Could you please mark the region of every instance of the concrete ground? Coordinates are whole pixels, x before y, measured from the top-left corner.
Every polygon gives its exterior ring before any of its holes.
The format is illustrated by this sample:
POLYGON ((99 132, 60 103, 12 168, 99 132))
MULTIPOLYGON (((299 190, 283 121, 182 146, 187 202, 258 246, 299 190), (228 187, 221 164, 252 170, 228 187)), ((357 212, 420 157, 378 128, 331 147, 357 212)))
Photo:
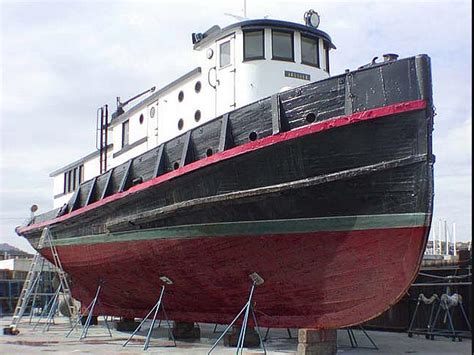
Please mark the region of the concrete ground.
MULTIPOLYGON (((48 332, 43 332, 44 324, 39 324, 34 331, 35 321, 30 325, 25 321, 19 326, 20 334, 13 336, 0 334, 0 354, 21 354, 44 353, 67 354, 71 353, 86 354, 112 353, 117 354, 138 354, 143 353, 143 341, 149 326, 144 325, 142 330, 124 349, 122 346, 132 332, 119 332, 112 328, 112 338, 110 338, 102 320, 98 326, 91 327, 85 339, 79 340, 81 329, 76 329, 67 339, 65 336, 69 330, 69 324, 66 319, 58 319, 48 332)), ((338 330, 338 354, 432 354, 471 354, 472 344, 471 339, 465 339, 461 342, 442 337, 435 337, 435 340, 428 340, 423 336, 408 337, 406 333, 396 333, 372 331, 367 332, 379 348, 373 349, 369 341, 360 330, 353 330, 359 347, 352 349, 347 330, 338 330)), ((211 324, 200 324, 201 330, 201 340, 193 342, 177 341, 177 347, 172 347, 173 343, 167 338, 168 330, 163 325, 159 328, 154 330, 148 353, 167 354, 207 354, 212 345, 226 327, 218 326, 217 331, 213 332, 215 326, 211 324)), ((265 342, 267 354, 295 354, 297 345, 297 330, 291 330, 292 336, 291 340, 286 329, 271 329, 265 342)), ((235 354, 235 348, 226 348, 221 341, 212 354, 235 354)), ((1 328, 8 326, 11 318, 0 318, 0 324, 1 328)), ((264 353, 257 348, 246 350, 244 354, 259 354, 264 353)), ((261 331, 266 333, 266 328, 261 331)))

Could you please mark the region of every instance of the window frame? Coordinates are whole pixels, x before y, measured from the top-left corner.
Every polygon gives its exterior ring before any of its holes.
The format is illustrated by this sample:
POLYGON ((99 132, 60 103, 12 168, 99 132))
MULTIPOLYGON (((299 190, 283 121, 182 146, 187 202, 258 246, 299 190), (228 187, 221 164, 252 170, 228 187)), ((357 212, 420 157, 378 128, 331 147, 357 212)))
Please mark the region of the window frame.
POLYGON ((260 29, 243 30, 243 62, 246 62, 256 60, 264 60, 266 59, 265 52, 265 29, 260 29), (255 32, 261 32, 262 36, 262 54, 261 56, 251 57, 246 57, 246 34, 249 33, 253 33, 255 32))
POLYGON ((63 192, 64 194, 68 193, 68 171, 67 171, 65 172, 64 173, 64 187, 63 192))
POLYGON ((307 65, 321 69, 321 62, 319 50, 320 46, 319 39, 319 37, 312 36, 304 34, 301 33, 300 37, 301 37, 300 41, 301 57, 301 64, 307 65), (303 38, 312 40, 316 41, 316 54, 317 54, 316 58, 317 62, 316 64, 309 62, 303 60, 303 38))
POLYGON ((80 185, 84 180, 84 164, 81 164, 64 172, 64 177, 63 182, 64 186, 63 190, 63 194, 67 194, 73 192, 78 189, 80 185))
POLYGON ((80 185, 84 180, 84 166, 82 163, 78 168, 79 176, 78 180, 80 185))
POLYGON ((290 62, 295 62, 295 56, 294 35, 294 31, 277 29, 278 30, 272 29, 271 35, 272 51, 272 60, 276 60, 290 62), (275 32, 286 33, 291 35, 291 41, 292 57, 291 59, 283 57, 275 56, 274 49, 274 34, 275 32))
POLYGON ((122 132, 121 147, 123 148, 129 145, 129 141, 130 124, 129 120, 125 120, 127 121, 122 122, 122 132), (127 138, 125 142, 125 127, 127 127, 126 132, 127 130, 127 138))
POLYGON ((232 52, 231 43, 231 39, 227 39, 229 40, 224 41, 221 43, 219 43, 219 69, 221 69, 229 66, 232 65, 232 52), (229 45, 229 62, 223 65, 222 64, 222 46, 226 44, 227 42, 229 45))
POLYGON ((67 192, 69 193, 73 191, 72 184, 72 170, 69 170, 68 173, 68 187, 67 192))
POLYGON ((328 43, 327 42, 323 42, 324 53, 325 57, 325 69, 324 69, 329 75, 330 71, 329 56, 330 47, 328 43))
POLYGON ((73 191, 77 189, 78 183, 77 174, 78 176, 77 172, 77 168, 73 168, 75 169, 72 169, 72 189, 73 191))

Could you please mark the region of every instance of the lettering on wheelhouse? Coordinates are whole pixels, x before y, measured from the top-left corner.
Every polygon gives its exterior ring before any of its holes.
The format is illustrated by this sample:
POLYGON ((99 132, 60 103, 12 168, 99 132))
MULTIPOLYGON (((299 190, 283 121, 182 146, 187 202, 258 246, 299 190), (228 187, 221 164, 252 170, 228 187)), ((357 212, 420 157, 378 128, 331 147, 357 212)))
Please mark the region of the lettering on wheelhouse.
POLYGON ((284 70, 286 71, 284 73, 285 77, 293 78, 310 81, 311 80, 311 76, 308 74, 297 72, 284 70))

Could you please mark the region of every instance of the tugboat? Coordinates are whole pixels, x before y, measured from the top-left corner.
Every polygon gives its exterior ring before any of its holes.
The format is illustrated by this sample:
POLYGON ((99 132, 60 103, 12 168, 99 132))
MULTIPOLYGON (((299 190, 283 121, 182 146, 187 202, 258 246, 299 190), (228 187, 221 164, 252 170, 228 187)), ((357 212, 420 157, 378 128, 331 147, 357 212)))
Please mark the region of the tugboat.
POLYGON ((378 316, 399 300, 416 277, 428 237, 433 207, 433 157, 432 150, 433 111, 430 60, 426 54, 400 59, 394 53, 340 75, 330 75, 330 53, 335 47, 329 35, 319 29, 319 15, 311 10, 306 13, 304 24, 269 19, 247 20, 222 28, 214 26, 203 33, 192 33, 192 45, 199 66, 162 88, 148 90, 125 102, 117 98, 117 109, 110 117, 107 105, 98 109, 98 150, 51 173, 54 183, 54 210, 33 217, 27 225, 17 227, 16 232, 27 239, 44 257, 53 260, 49 248, 37 248, 43 229, 48 228, 65 271, 72 277, 72 295, 86 305, 94 298, 98 283, 102 283, 101 307, 104 314, 129 318, 144 317, 156 302, 157 293, 164 276, 173 283, 167 286, 167 312, 170 319, 186 322, 230 323, 248 293, 249 274, 258 273, 265 281, 254 293, 256 315, 261 326, 289 328, 339 328, 354 325, 378 316))

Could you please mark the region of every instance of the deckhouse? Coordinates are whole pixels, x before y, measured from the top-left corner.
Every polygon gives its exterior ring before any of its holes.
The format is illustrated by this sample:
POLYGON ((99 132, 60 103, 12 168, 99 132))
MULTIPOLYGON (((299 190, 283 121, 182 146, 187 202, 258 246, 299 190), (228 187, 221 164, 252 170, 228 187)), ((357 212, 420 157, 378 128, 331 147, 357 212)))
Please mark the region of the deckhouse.
POLYGON ((311 10, 305 15, 306 25, 267 19, 245 21, 222 28, 215 26, 203 33, 192 33, 192 41, 197 67, 159 90, 151 89, 144 92, 150 95, 127 110, 117 97, 117 109, 109 120, 107 106, 99 109, 98 129, 99 133, 97 151, 51 173, 54 180, 54 208, 59 207, 68 202, 73 192, 78 188, 79 184, 123 163, 128 160, 216 117, 276 93, 326 78, 330 75, 329 51, 335 48, 328 34, 318 29, 319 17, 311 10))

